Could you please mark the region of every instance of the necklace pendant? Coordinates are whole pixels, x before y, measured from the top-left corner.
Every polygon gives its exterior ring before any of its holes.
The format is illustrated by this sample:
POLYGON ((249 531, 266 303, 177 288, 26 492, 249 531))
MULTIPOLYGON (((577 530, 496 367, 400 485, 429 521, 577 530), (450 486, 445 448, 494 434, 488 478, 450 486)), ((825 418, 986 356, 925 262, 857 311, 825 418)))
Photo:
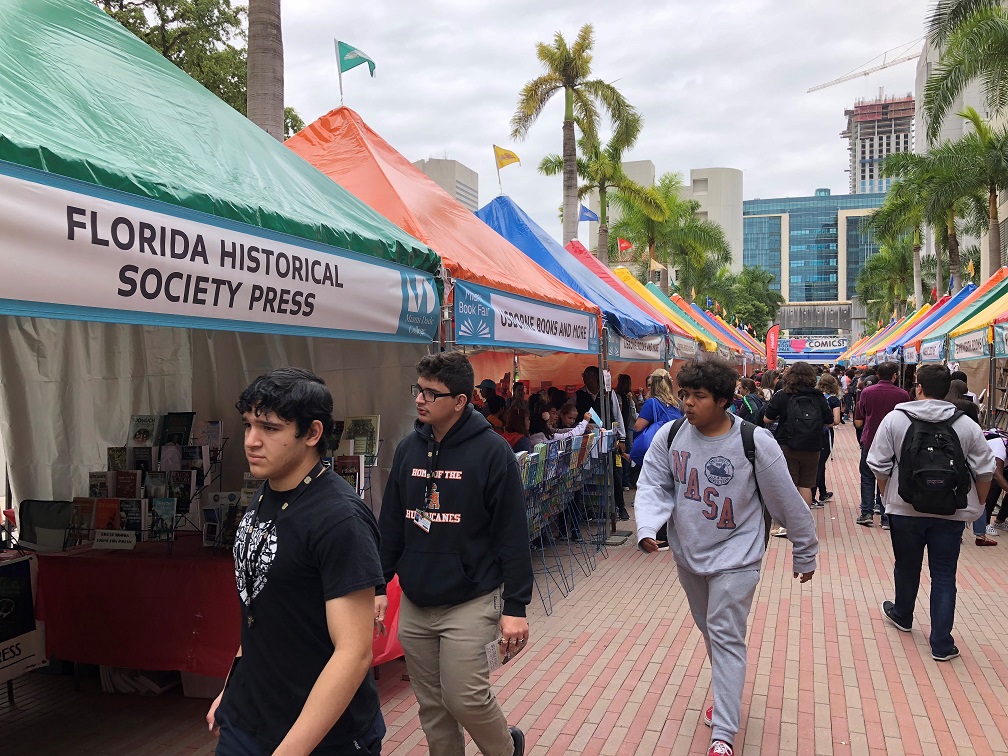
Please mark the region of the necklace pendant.
POLYGON ((255 624, 255 620, 253 615, 249 614, 247 617, 247 626, 249 629, 253 628, 255 624))

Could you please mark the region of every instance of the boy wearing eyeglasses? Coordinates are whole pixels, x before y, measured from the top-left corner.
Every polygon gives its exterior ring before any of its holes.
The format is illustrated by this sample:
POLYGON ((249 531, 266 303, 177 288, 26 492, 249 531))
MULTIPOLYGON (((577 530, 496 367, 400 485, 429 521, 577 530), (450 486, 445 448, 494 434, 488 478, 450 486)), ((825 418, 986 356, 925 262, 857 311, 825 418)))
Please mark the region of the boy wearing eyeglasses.
MULTIPOLYGON (((486 645, 498 640, 512 656, 524 648, 530 635, 525 611, 532 598, 533 576, 523 493, 517 461, 509 445, 469 401, 474 388, 474 370, 464 354, 441 353, 423 357, 417 365, 418 379, 412 388, 417 414, 415 429, 398 444, 386 486, 379 520, 382 567, 386 583, 397 573, 403 593, 399 617, 399 634, 430 752, 439 756, 464 756, 464 730, 469 732, 481 753, 505 756, 524 754, 524 734, 508 723, 490 687, 486 645)), ((375 598, 375 624, 382 631, 388 599, 383 594, 375 598)))

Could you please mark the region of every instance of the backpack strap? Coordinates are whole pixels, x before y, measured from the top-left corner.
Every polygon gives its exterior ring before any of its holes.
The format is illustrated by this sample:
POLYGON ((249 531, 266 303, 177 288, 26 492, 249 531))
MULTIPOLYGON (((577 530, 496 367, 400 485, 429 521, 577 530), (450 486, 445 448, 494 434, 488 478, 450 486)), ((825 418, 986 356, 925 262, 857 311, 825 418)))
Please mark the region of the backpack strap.
MULTIPOLYGON (((757 425, 740 418, 742 441, 745 455, 752 467, 757 496, 763 510, 765 531, 764 544, 766 548, 769 541, 771 517, 763 499, 756 474, 756 449, 754 436, 757 425)), ((667 449, 669 453, 675 437, 686 422, 686 418, 681 418, 674 421, 670 430, 667 443, 667 449)))

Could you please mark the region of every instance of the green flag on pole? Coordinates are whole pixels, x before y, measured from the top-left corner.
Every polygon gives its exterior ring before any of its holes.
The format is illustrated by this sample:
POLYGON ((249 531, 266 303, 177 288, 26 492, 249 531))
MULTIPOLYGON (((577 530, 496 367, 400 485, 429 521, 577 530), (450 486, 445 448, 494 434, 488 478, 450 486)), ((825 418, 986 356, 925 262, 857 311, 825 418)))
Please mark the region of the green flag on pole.
POLYGON ((337 51, 340 73, 348 71, 355 67, 367 62, 371 76, 374 77, 375 63, 372 59, 360 50, 341 41, 337 40, 337 51))

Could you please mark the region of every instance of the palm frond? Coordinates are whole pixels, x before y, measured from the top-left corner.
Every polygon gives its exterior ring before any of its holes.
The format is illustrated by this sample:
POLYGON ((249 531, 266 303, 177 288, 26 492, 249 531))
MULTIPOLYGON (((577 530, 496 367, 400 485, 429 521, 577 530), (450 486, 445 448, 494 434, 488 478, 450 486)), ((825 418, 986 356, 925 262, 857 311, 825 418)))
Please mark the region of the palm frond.
POLYGON ((538 168, 538 172, 547 176, 552 176, 561 175, 563 168, 563 159, 560 155, 552 154, 544 157, 541 161, 538 168))
POLYGON ((522 88, 516 110, 510 121, 512 138, 520 141, 526 138, 531 127, 535 122, 553 95, 562 89, 562 81, 554 74, 546 74, 530 81, 522 88))

